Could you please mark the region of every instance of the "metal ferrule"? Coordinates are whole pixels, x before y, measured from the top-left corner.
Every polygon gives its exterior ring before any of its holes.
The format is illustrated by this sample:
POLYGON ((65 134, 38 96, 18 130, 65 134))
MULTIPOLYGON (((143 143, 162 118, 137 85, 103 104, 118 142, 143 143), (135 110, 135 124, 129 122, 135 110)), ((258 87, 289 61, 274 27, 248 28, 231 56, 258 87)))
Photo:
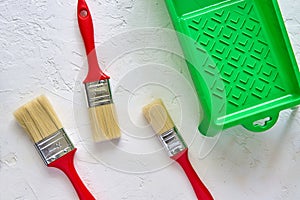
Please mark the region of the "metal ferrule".
POLYGON ((87 97, 88 106, 91 107, 95 107, 108 104, 113 103, 112 98, 109 81, 108 79, 106 80, 100 80, 95 82, 85 83, 85 86, 87 97))
POLYGON ((158 136, 161 142, 167 151, 170 157, 174 156, 179 153, 186 149, 187 147, 183 139, 175 127, 174 128, 169 130, 162 134, 158 136))
POLYGON ((35 146, 43 160, 46 165, 48 165, 52 162, 58 159, 74 149, 74 147, 72 143, 65 132, 64 129, 60 129, 60 130, 37 143, 35 143, 35 146))

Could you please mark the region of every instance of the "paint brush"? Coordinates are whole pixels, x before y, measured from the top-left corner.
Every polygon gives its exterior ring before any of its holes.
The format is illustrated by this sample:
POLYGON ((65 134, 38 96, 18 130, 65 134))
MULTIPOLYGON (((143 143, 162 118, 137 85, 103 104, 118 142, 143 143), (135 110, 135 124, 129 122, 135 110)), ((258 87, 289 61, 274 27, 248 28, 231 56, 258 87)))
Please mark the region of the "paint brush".
POLYGON ((88 63, 88 73, 84 81, 87 98, 88 105, 89 109, 89 114, 91 122, 93 134, 94 141, 97 142, 119 138, 121 135, 117 120, 117 117, 112 97, 109 81, 110 77, 105 74, 100 68, 98 63, 94 40, 94 31, 92 19, 91 14, 85 0, 78 0, 77 14, 79 27, 85 46, 88 63))
POLYGON ((157 99, 148 105, 143 108, 144 115, 147 120, 151 125, 153 129, 157 134, 159 139, 163 145, 170 157, 174 160, 182 167, 186 174, 193 188, 196 195, 199 200, 213 200, 212 196, 208 190, 202 182, 194 170, 189 160, 188 155, 188 148, 173 122, 166 108, 161 99, 157 99))
POLYGON ((76 150, 73 145, 69 138, 65 132, 61 123, 48 99, 44 96, 40 96, 24 105, 15 111, 14 114, 15 117, 18 122, 28 134, 31 138, 35 144, 36 148, 47 167, 53 167, 59 169, 64 172, 69 179, 73 185, 80 199, 81 200, 93 200, 95 199, 85 186, 78 175, 75 169, 73 160, 76 150))

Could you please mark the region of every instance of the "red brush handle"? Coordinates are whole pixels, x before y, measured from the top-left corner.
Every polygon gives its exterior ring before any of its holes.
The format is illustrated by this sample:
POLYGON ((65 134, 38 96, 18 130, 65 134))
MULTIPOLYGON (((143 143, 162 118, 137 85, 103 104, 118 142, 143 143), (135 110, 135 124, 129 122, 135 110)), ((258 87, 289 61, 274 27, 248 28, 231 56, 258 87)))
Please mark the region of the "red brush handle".
POLYGON ((103 73, 103 72, 100 68, 98 63, 94 40, 94 31, 92 19, 89 9, 85 1, 86 0, 78 0, 77 12, 78 22, 80 30, 84 43, 88 60, 89 69, 88 72, 86 79, 85 78, 84 83, 90 82, 94 82, 100 80, 105 80, 110 78, 110 77, 103 73))
POLYGON ((65 173, 73 185, 78 195, 80 200, 96 200, 88 190, 81 180, 76 171, 73 162, 75 153, 77 149, 75 149, 73 150, 62 157, 54 161, 47 166, 52 167, 59 169, 65 173))
POLYGON ((188 155, 188 149, 185 150, 179 154, 171 158, 178 162, 185 172, 191 184, 198 199, 199 200, 213 200, 213 198, 212 196, 206 187, 202 182, 194 170, 189 160, 188 155))

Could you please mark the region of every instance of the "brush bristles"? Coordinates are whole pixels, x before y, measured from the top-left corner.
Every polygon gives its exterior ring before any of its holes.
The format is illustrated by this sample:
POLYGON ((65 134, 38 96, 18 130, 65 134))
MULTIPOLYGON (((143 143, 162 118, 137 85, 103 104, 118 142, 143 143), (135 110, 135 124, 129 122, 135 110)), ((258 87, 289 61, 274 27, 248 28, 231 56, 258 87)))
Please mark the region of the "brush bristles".
POLYGON ((160 135, 174 128, 175 126, 168 112, 161 99, 156 99, 158 100, 155 100, 151 103, 143 108, 143 112, 145 117, 150 124, 155 132, 160 135))
POLYGON ((25 130, 35 143, 40 141, 62 128, 62 125, 54 110, 52 106, 48 100, 45 96, 41 96, 24 105, 15 111, 14 114, 15 117, 18 122, 25 130))
POLYGON ((91 120, 91 124, 93 133, 93 138, 95 142, 99 142, 109 140, 120 138, 121 135, 119 126, 118 125, 117 117, 114 104, 110 103, 112 104, 101 105, 96 107, 93 107, 89 108, 89 115, 91 120))

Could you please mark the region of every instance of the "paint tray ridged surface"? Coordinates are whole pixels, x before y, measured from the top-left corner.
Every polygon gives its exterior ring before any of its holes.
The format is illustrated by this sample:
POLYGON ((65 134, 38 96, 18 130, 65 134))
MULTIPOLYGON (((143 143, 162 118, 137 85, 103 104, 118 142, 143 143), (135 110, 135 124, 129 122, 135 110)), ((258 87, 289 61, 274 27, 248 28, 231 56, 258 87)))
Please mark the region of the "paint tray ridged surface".
POLYGON ((209 136, 214 136, 219 131, 239 124, 250 130, 256 132, 264 131, 270 128, 276 123, 280 111, 297 106, 300 102, 299 77, 299 71, 284 24, 278 4, 276 0, 173 0, 165 0, 175 29, 179 32, 192 39, 193 43, 189 42, 183 37, 179 37, 196 90, 204 112, 203 119, 199 126, 200 133, 209 136), (262 119, 266 120, 260 123, 255 123, 262 119))

